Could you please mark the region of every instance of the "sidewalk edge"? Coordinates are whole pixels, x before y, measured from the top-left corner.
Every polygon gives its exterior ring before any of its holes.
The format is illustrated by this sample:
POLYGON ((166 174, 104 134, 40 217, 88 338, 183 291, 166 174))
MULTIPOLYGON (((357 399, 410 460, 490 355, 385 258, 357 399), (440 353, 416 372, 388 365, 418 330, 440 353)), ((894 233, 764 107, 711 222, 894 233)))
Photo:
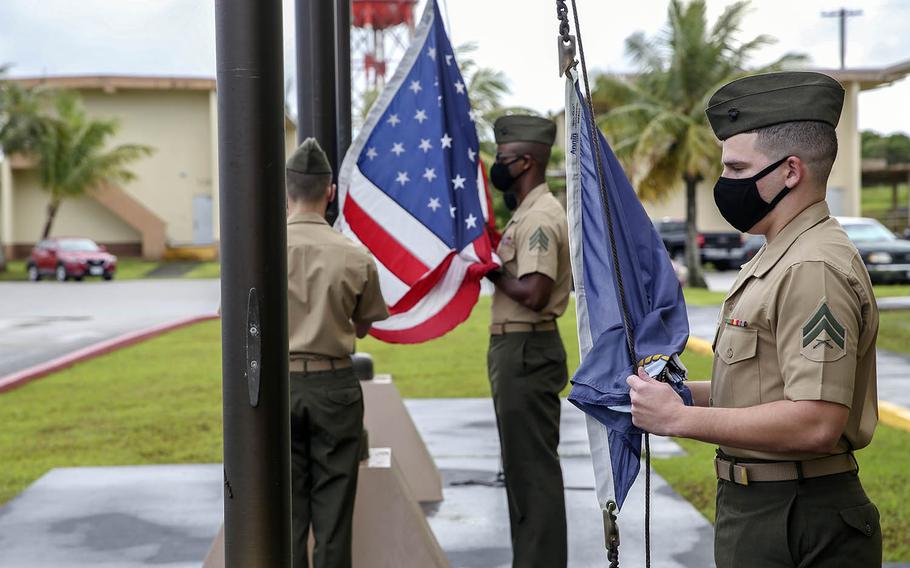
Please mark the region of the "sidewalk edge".
POLYGON ((879 417, 881 422, 890 426, 910 432, 910 409, 885 401, 880 400, 878 404, 879 408, 879 417))
POLYGON ((690 336, 687 344, 685 348, 697 354, 710 356, 713 355, 712 347, 710 342, 701 338, 690 336))
POLYGON ((219 318, 216 314, 184 318, 136 331, 127 333, 77 350, 46 362, 13 373, 0 378, 0 393, 12 390, 30 382, 79 363, 132 345, 180 328, 219 318))

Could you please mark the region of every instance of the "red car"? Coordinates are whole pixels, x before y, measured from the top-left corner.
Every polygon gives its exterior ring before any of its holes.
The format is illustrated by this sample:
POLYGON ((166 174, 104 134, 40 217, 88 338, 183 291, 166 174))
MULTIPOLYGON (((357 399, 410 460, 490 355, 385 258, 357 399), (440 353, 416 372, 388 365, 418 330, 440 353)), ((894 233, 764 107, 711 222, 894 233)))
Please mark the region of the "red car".
POLYGON ((99 276, 106 280, 112 280, 115 274, 117 258, 107 252, 105 247, 97 245, 94 241, 86 238, 53 238, 40 241, 33 249, 27 264, 28 280, 37 281, 46 276, 52 277, 61 282, 71 278, 78 281, 87 276, 99 276))

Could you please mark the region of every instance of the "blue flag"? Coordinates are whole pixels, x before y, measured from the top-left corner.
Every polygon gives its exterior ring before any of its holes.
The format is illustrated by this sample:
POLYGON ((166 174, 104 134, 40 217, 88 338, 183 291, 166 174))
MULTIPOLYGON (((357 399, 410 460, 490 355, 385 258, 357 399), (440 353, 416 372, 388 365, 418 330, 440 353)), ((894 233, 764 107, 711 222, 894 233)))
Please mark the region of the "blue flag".
POLYGON ((664 246, 614 154, 600 132, 592 140, 589 111, 577 87, 577 77, 574 70, 566 80, 568 211, 571 256, 576 295, 577 317, 581 364, 573 378, 569 400, 588 415, 588 428, 601 506, 613 500, 620 508, 639 471, 643 432, 632 424, 630 395, 626 379, 639 366, 644 366, 650 375, 668 381, 688 405, 692 403, 691 394, 684 383, 686 371, 679 358, 688 340, 688 320, 681 288, 664 246), (608 229, 605 205, 597 170, 596 152, 600 155, 614 233, 612 244, 608 229), (627 315, 637 361, 631 360, 617 276, 621 271, 627 315), (618 265, 614 265, 612 246, 616 246, 618 265))

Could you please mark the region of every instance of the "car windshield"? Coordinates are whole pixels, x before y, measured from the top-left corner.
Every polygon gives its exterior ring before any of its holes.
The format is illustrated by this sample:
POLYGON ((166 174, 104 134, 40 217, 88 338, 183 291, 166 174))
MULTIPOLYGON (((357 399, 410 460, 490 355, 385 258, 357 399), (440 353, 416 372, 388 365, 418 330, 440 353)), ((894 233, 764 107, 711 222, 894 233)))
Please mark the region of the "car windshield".
POLYGON ((100 250, 97 244, 88 239, 68 239, 58 241, 59 249, 68 252, 97 252, 100 250))
POLYGON ((896 240, 896 236, 885 227, 878 223, 858 223, 856 224, 845 224, 844 228, 850 239, 855 242, 863 242, 886 241, 896 240))

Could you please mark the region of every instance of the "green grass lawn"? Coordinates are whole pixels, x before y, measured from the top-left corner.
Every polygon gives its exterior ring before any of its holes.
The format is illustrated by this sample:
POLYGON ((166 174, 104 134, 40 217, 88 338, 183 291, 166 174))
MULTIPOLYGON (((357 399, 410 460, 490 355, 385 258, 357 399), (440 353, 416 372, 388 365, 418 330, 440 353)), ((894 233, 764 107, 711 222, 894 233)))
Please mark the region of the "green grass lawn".
POLYGON ((214 321, 183 329, 84 363, 0 395, 0 457, 0 504, 4 503, 52 467, 172 463, 218 463, 222 458, 221 433, 220 322, 214 321))
MULTIPOLYGON (((471 316, 465 323, 443 338, 417 345, 391 345, 369 338, 358 342, 357 350, 367 352, 374 356, 376 373, 391 373, 403 396, 410 398, 439 397, 480 397, 489 396, 489 385, 487 379, 486 358, 490 305, 490 297, 481 297, 471 316)), ((566 346, 570 376, 577 367, 579 356, 576 329, 574 300, 559 321, 560 331, 566 346)), ((693 378, 709 378, 711 370, 711 357, 690 353, 686 353, 682 357, 693 378)))
POLYGON ((898 310, 894 311, 884 311, 880 312, 880 324, 877 342, 879 348, 901 353, 910 354, 910 311, 906 310, 898 310))
POLYGON ((684 297, 687 305, 698 306, 703 306, 720 305, 726 296, 726 292, 716 292, 705 289, 686 286, 683 290, 684 297))
MULTIPOLYGON (((869 496, 877 505, 881 513, 884 540, 885 562, 910 561, 910 509, 907 505, 907 488, 910 483, 910 433, 879 424, 871 445, 857 453, 862 481, 869 496)), ((652 462, 654 469, 678 492, 695 506, 708 520, 713 522, 715 514, 716 479, 713 468, 715 446, 689 440, 677 440, 689 455, 670 458, 655 458, 652 462)))
MULTIPOLYGON (((892 187, 888 185, 880 185, 861 188, 861 215, 875 218, 891 228, 900 231, 907 226, 907 216, 895 213, 892 209, 892 187)), ((904 183, 898 185, 898 208, 904 208, 908 207, 908 185, 904 183)))
POLYGON ((216 279, 220 278, 220 262, 216 261, 210 261, 208 262, 204 262, 185 275, 184 278, 195 278, 208 279, 206 278, 216 279))

